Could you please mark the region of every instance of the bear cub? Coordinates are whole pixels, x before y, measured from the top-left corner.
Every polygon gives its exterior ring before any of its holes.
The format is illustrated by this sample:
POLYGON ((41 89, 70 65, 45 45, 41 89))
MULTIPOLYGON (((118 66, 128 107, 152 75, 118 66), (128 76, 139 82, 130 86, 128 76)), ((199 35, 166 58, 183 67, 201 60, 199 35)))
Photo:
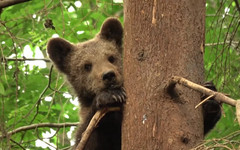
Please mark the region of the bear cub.
MULTIPOLYGON (((126 94, 123 88, 122 63, 122 47, 123 29, 121 24, 116 18, 108 18, 103 24, 100 32, 91 40, 81 43, 73 44, 61 38, 53 38, 48 42, 47 51, 50 58, 58 69, 65 74, 70 84, 71 84, 77 95, 80 103, 80 123, 77 131, 75 144, 73 149, 76 148, 81 139, 82 135, 96 111, 104 107, 111 106, 119 106, 122 110, 122 106, 126 98, 126 94)), ((115 112, 110 112, 105 115, 94 130, 88 140, 85 146, 85 150, 121 150, 121 133, 122 111, 115 112)))
MULTIPOLYGON (((218 122, 221 117, 222 111, 221 113, 222 104, 219 102, 213 99, 210 99, 204 103, 203 104, 203 110, 204 128, 204 135, 206 135, 210 130, 214 128, 215 124, 218 122)), ((211 89, 209 90, 217 91, 217 90, 214 84, 210 81, 204 83, 204 87, 211 89)), ((201 100, 203 100, 207 98, 209 96, 203 95, 201 96, 201 100)))
MULTIPOLYGON (((94 38, 88 41, 75 44, 73 44, 61 38, 53 38, 48 42, 47 51, 50 58, 58 69, 60 71, 65 74, 69 82, 75 91, 78 97, 80 105, 80 123, 77 131, 75 144, 73 149, 76 148, 81 139, 82 135, 96 111, 104 107, 113 106, 120 106, 121 111, 107 113, 101 120, 90 136, 85 146, 84 150, 121 150, 121 134, 122 112, 123 103, 126 101, 126 94, 123 87, 122 64, 122 53, 123 49, 122 47, 123 29, 121 24, 116 18, 108 18, 103 24, 100 31, 94 38)), ((211 130, 217 122, 221 116, 221 105, 213 99, 212 99, 203 104, 204 128, 204 132, 205 134, 211 130)), ((215 86, 211 83, 207 83, 205 87, 216 90, 215 86)), ((202 100, 206 98, 206 96, 202 96, 202 100)))

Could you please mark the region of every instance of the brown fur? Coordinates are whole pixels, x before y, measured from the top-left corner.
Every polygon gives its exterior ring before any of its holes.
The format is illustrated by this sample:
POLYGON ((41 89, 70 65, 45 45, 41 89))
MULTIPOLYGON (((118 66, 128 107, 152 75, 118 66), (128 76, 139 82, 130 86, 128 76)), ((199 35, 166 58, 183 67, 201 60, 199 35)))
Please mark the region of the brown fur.
MULTIPOLYGON (((80 124, 76 136, 76 141, 75 148, 80 140, 83 132, 84 132, 91 118, 98 109, 109 106, 118 106, 122 107, 122 103, 124 102, 126 97, 122 87, 123 86, 122 67, 122 42, 123 30, 120 22, 114 18, 109 18, 104 23, 99 34, 94 38, 86 42, 76 44, 72 44, 65 40, 60 38, 54 38, 49 41, 47 48, 48 53, 50 58, 58 69, 65 74, 69 82, 72 86, 78 96, 80 104, 80 124)), ((85 147, 85 150, 121 150, 121 131, 122 111, 119 112, 112 112, 106 115, 101 121, 90 137, 85 147)))

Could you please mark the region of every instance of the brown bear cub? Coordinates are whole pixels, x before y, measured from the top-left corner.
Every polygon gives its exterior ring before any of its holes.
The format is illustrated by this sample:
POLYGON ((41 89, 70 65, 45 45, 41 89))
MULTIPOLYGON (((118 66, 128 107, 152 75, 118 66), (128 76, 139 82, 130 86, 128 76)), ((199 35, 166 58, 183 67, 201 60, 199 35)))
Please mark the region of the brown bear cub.
MULTIPOLYGON (((210 130, 214 128, 214 127, 221 117, 222 113, 221 110, 222 104, 214 99, 210 99, 204 103, 203 104, 203 109, 204 127, 204 135, 206 135, 210 130)), ((204 83, 204 87, 208 88, 214 91, 218 91, 217 90, 214 84, 210 81, 204 83)), ((207 98, 209 96, 203 95, 202 95, 201 99, 203 100, 207 98)))
MULTIPOLYGON (((76 141, 73 149, 75 149, 81 139, 82 135, 96 111, 104 107, 113 106, 118 106, 122 108, 126 98, 125 92, 123 88, 122 63, 122 47, 123 29, 121 24, 116 18, 109 18, 102 25, 100 33, 90 40, 89 41, 76 44, 73 44, 61 38, 54 38, 49 41, 47 46, 47 50, 50 58, 58 69, 65 74, 68 80, 77 94, 80 104, 80 122, 76 136, 76 141)), ((122 111, 112 112, 106 114, 92 133, 85 146, 85 150, 121 150, 121 133, 122 111)), ((221 116, 221 105, 213 99, 203 104, 204 126, 204 132, 205 134, 211 130, 217 122, 221 116)), ((216 90, 215 86, 208 82, 205 87, 216 90)), ((207 98, 204 95, 202 99, 207 98)))
MULTIPOLYGON (((65 74, 68 80, 77 94, 80 104, 80 124, 77 132, 75 145, 73 149, 75 149, 81 139, 82 135, 94 114, 99 109, 109 106, 118 106, 121 108, 126 99, 126 95, 123 87, 122 64, 122 47, 123 29, 121 24, 116 18, 109 18, 102 25, 100 33, 90 40, 89 41, 76 44, 73 44, 61 38, 53 38, 48 42, 47 49, 50 58, 61 72, 65 74)), ((85 150, 121 150, 121 133, 122 111, 112 112, 106 114, 92 133, 85 146, 85 150)))

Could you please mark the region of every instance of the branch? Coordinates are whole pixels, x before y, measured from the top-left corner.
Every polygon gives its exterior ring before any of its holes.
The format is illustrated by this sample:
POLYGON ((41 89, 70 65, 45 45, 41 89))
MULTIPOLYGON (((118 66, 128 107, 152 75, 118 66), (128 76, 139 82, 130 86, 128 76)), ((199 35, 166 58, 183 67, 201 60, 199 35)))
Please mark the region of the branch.
POLYGON ((240 42, 236 41, 227 41, 223 42, 211 43, 206 43, 205 46, 214 46, 228 44, 236 44, 236 45, 240 42))
POLYGON ((228 104, 232 106, 236 106, 236 100, 233 99, 228 97, 223 94, 219 92, 213 91, 209 89, 197 84, 190 81, 184 78, 176 76, 173 76, 171 80, 169 82, 166 88, 168 89, 166 90, 172 90, 175 86, 177 83, 194 90, 202 93, 208 96, 214 95, 214 99, 218 101, 220 101, 224 103, 228 104))
POLYGON ((204 103, 215 96, 216 95, 211 95, 209 96, 203 100, 197 105, 194 107, 197 108, 204 103))
POLYGON ((238 1, 239 0, 234 0, 234 1, 236 5, 237 9, 239 12, 240 14, 240 7, 238 1))
POLYGON ((79 142, 77 147, 76 150, 83 150, 84 147, 93 130, 94 130, 101 119, 102 118, 103 118, 105 114, 111 111, 120 111, 120 107, 111 107, 109 108, 105 108, 97 111, 92 118, 88 126, 83 134, 80 142, 79 142))
POLYGON ((9 140, 12 142, 24 150, 26 149, 19 143, 12 139, 9 140))
POLYGON ((0 1, 0 9, 10 6, 21 3, 26 2, 31 0, 2 0, 4 1, 0 1))
POLYGON ((23 131, 25 131, 33 129, 45 127, 54 128, 60 128, 65 127, 76 126, 80 123, 41 123, 39 124, 34 124, 26 126, 23 126, 16 129, 12 131, 10 131, 5 135, 0 135, 0 139, 2 138, 6 138, 6 137, 17 133, 23 131))
POLYGON ((1 61, 40 61, 41 60, 46 62, 50 62, 50 60, 49 59, 39 58, 8 58, 4 57, 4 59, 3 57, 1 61))
POLYGON ((52 74, 53 66, 52 64, 49 72, 49 78, 47 86, 45 88, 40 95, 39 98, 36 103, 36 109, 37 109, 35 114, 33 118, 30 123, 31 124, 35 119, 38 114, 40 104, 43 96, 51 85, 51 79, 52 75, 51 77, 52 74))
POLYGON ((204 142, 199 145, 191 149, 192 150, 200 150, 204 149, 204 150, 208 149, 207 150, 212 148, 212 146, 219 145, 219 144, 232 146, 232 149, 231 150, 235 147, 237 148, 239 146, 239 142, 236 140, 233 139, 239 139, 240 135, 240 130, 238 130, 234 132, 229 134, 230 135, 225 136, 221 138, 207 140, 203 141, 204 142))

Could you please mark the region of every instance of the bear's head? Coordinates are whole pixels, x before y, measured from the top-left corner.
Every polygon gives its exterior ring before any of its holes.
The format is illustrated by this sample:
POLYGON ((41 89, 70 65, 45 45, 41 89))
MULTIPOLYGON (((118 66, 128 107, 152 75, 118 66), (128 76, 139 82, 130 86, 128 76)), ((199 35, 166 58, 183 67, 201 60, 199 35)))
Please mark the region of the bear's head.
POLYGON ((109 18, 102 25, 100 33, 96 35, 93 39, 85 42, 73 44, 61 38, 53 38, 48 42, 47 49, 48 55, 55 65, 61 72, 65 74, 68 80, 78 95, 82 99, 86 99, 93 98, 97 94, 107 89, 112 89, 121 87, 123 85, 122 68, 122 47, 123 29, 121 23, 117 19, 113 18, 109 18))

